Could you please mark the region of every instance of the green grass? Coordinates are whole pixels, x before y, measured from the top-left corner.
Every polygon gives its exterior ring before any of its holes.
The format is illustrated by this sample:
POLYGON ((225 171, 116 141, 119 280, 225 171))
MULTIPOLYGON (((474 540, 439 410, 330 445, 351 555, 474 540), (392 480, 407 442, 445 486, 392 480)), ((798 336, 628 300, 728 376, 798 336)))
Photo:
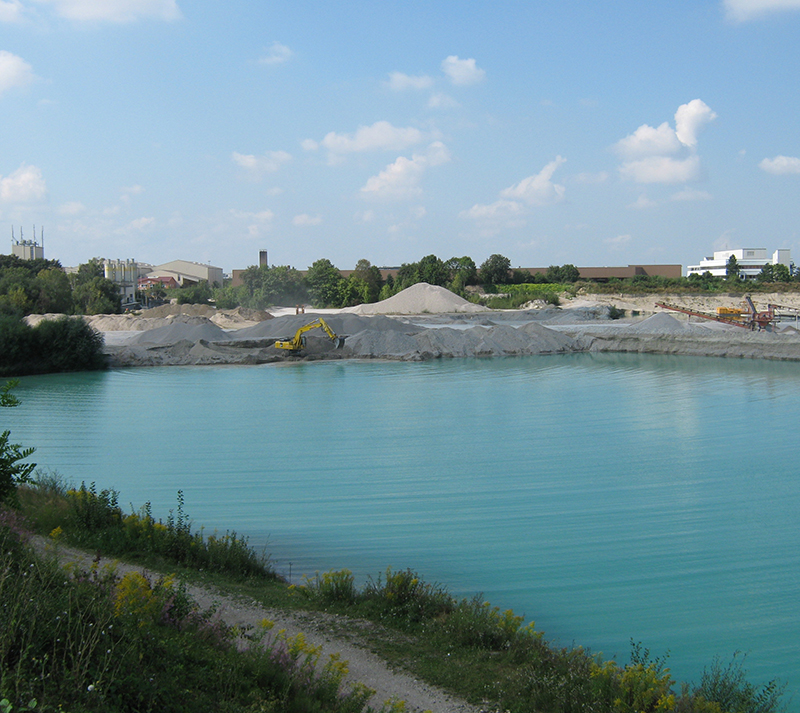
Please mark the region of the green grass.
MULTIPOLYGON (((338 615, 330 626, 344 637, 359 639, 391 663, 488 709, 524 713, 531 711, 644 711, 770 713, 783 710, 781 686, 776 681, 761 687, 749 684, 740 656, 726 666, 714 661, 695 684, 676 684, 664 662, 636 644, 627 663, 610 662, 581 648, 562 648, 548 643, 543 634, 511 611, 501 611, 478 598, 457 599, 442 585, 428 583, 411 570, 387 571, 359 588, 348 570, 317 574, 292 587, 275 576, 267 559, 253 552, 245 540, 234 535, 209 538, 191 531, 181 500, 165 523, 154 521, 147 507, 126 516, 118 507, 114 491, 65 487, 57 477, 47 476, 34 487, 20 489, 19 502, 30 525, 52 537, 118 556, 161 565, 161 571, 177 572, 183 581, 210 583, 230 593, 243 594, 271 608, 320 611, 338 615)), ((278 642, 270 648, 236 654, 231 633, 208 613, 199 612, 171 576, 152 583, 130 575, 120 580, 96 570, 68 579, 55 563, 38 560, 13 539, 22 531, 18 514, 7 511, 0 523, 4 559, 0 560, 0 595, 4 604, 0 632, 1 694, 19 707, 36 697, 39 710, 56 710, 54 702, 68 703, 67 711, 202 710, 213 705, 222 711, 356 711, 364 706, 364 691, 341 697, 341 668, 335 662, 318 674, 311 674, 310 663, 320 654, 301 640, 278 642), (45 673, 57 661, 59 675, 49 679, 45 673)), ((262 631, 249 634, 257 641, 266 635, 262 631)))

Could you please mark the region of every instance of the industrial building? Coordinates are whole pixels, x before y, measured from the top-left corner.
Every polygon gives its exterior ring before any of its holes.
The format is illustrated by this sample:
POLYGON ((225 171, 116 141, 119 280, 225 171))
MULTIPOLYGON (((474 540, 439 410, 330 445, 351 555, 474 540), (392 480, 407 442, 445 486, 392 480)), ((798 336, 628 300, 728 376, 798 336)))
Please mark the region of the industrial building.
POLYGON ((739 269, 739 276, 743 279, 755 279, 765 265, 785 265, 793 276, 795 269, 789 249, 776 249, 770 258, 767 253, 767 248, 741 248, 715 251, 712 257, 706 257, 697 265, 687 265, 687 278, 693 274, 702 275, 707 272, 716 277, 726 277, 728 262, 732 256, 736 258, 739 269))

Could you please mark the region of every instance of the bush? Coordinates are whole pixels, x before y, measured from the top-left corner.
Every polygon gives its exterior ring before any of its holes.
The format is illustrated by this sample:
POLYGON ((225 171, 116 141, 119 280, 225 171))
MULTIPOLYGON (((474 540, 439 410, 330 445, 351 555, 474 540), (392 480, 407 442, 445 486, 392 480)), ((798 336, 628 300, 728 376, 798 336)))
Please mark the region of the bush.
POLYGON ((104 369, 106 365, 106 358, 103 353, 103 336, 79 318, 65 316, 55 320, 43 320, 34 328, 29 327, 21 318, 0 316, 0 376, 9 376, 104 369))

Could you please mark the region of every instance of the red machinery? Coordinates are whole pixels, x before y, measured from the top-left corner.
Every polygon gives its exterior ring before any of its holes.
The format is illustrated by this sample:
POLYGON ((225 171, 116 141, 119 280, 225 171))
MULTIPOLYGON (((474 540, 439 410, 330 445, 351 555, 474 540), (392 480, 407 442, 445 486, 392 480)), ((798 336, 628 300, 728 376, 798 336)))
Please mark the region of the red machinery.
POLYGON ((655 303, 657 307, 680 312, 688 315, 754 330, 770 331, 775 317, 775 305, 769 304, 766 311, 758 312, 750 296, 746 295, 743 304, 743 310, 721 308, 717 314, 709 313, 662 302, 655 303))

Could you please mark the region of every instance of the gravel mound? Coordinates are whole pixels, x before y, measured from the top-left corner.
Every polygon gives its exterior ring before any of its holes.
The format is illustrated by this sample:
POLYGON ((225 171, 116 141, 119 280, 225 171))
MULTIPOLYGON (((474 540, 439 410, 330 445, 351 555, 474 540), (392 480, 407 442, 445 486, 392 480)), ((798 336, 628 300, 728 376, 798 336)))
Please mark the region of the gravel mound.
MULTIPOLYGON (((325 315, 324 320, 336 334, 342 336, 353 335, 365 330, 380 332, 390 332, 395 331, 402 332, 415 330, 410 325, 384 316, 362 316, 355 314, 344 313, 336 315, 325 315)), ((314 321, 315 317, 311 314, 278 317, 251 327, 240 329, 231 335, 235 339, 276 339, 294 336, 299 328, 314 321)), ((306 333, 310 336, 324 335, 324 331, 318 328, 306 333)))
POLYGON ((691 326, 686 322, 681 321, 670 315, 664 312, 659 312, 631 327, 628 331, 635 333, 660 333, 669 334, 688 332, 691 326))
POLYGON ((418 283, 385 300, 372 304, 364 304, 344 310, 356 314, 407 314, 476 312, 489 311, 485 306, 473 304, 444 288, 426 283, 418 283))
POLYGON ((173 345, 183 341, 196 342, 203 340, 209 342, 220 342, 230 340, 232 336, 206 318, 195 318, 203 321, 190 324, 179 322, 141 332, 126 343, 133 345, 142 345, 146 344, 163 345, 173 345))

